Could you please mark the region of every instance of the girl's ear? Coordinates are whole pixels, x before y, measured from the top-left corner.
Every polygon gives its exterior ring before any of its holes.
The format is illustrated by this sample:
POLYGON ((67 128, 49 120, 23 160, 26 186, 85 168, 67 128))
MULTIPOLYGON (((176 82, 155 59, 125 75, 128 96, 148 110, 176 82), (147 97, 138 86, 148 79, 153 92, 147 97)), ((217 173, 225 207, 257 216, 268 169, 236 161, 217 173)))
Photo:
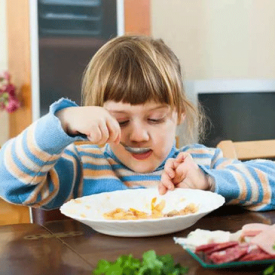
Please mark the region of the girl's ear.
POLYGON ((178 120, 178 125, 182 124, 185 120, 186 116, 185 113, 182 113, 179 119, 178 120))

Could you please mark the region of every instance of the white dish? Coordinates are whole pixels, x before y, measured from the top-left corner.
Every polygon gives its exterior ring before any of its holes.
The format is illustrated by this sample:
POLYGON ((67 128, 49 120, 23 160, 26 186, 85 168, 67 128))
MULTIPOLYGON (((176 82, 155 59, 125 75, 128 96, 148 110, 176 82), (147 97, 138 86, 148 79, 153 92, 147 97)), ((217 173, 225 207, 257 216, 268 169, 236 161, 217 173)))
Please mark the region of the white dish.
POLYGON ((87 196, 72 200, 61 206, 60 211, 65 215, 81 222, 89 226, 95 230, 101 233, 114 236, 127 237, 139 237, 163 235, 183 230, 193 225, 201 218, 224 204, 225 200, 221 195, 208 191, 185 189, 177 189, 168 192, 164 195, 159 195, 158 189, 131 189, 127 190, 109 192, 87 196), (166 217, 155 219, 121 220, 109 220, 104 218, 103 214, 118 208, 122 208, 126 210, 132 208, 149 213, 151 213, 151 199, 157 196, 157 203, 164 199, 166 204, 163 213, 166 213, 172 210, 179 210, 191 203, 196 204, 199 208, 196 213, 182 216, 166 217))

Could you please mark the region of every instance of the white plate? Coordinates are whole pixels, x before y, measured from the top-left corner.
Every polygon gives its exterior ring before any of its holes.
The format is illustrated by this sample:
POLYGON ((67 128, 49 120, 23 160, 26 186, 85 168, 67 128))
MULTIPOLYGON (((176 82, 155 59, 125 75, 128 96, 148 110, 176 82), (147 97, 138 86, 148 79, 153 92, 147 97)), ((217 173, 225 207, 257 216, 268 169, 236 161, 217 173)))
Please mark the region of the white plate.
POLYGON ((125 237, 135 237, 154 236, 172 233, 185 229, 191 226, 201 218, 207 214, 223 205, 225 201, 224 197, 215 193, 208 191, 185 189, 177 189, 168 192, 164 195, 159 195, 158 189, 131 189, 127 190, 109 192, 87 196, 72 200, 64 204, 59 210, 65 215, 81 222, 91 227, 98 232, 109 235, 125 237), (126 210, 132 208, 149 213, 151 213, 151 199, 157 196, 157 203, 164 199, 166 203, 163 214, 175 209, 179 210, 191 203, 195 203, 200 209, 195 213, 182 216, 168 217, 153 219, 125 220, 108 220, 103 217, 104 213, 111 211, 117 208, 122 208, 126 210))

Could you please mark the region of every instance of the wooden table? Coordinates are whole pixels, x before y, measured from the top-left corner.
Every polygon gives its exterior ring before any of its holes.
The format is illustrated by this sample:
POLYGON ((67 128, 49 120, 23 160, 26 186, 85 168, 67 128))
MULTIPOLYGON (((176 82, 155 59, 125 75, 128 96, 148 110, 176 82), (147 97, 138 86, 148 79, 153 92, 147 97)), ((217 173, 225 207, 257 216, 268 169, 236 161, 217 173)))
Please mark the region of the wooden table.
POLYGON ((71 219, 65 220, 48 222, 43 226, 35 224, 20 224, 0 227, 0 249, 1 253, 0 262, 0 274, 17 274, 24 275, 41 274, 45 275, 50 274, 92 274, 92 270, 96 267, 98 260, 103 259, 114 261, 122 254, 131 254, 135 257, 141 258, 142 254, 146 251, 153 249, 158 255, 171 254, 176 262, 189 267, 189 271, 188 275, 196 274, 200 275, 221 274, 221 275, 260 274, 264 267, 258 266, 234 269, 205 269, 178 245, 174 243, 173 237, 186 237, 189 232, 197 228, 213 230, 227 230, 233 232, 239 230, 245 223, 259 222, 269 224, 275 224, 275 211, 263 212, 249 212, 237 207, 223 207, 198 221, 195 225, 183 231, 172 234, 162 236, 142 238, 127 238, 107 236, 96 232, 87 226, 71 219))

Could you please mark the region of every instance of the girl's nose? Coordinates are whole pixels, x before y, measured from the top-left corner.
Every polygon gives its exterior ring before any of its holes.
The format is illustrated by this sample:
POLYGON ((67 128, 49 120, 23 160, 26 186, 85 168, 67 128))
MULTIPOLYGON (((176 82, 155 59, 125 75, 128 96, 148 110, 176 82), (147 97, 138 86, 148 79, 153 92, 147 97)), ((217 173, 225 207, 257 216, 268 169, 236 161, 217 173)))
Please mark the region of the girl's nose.
POLYGON ((141 142, 148 141, 149 139, 149 134, 147 130, 144 126, 139 123, 133 123, 131 129, 130 137, 131 141, 136 142, 141 142))

